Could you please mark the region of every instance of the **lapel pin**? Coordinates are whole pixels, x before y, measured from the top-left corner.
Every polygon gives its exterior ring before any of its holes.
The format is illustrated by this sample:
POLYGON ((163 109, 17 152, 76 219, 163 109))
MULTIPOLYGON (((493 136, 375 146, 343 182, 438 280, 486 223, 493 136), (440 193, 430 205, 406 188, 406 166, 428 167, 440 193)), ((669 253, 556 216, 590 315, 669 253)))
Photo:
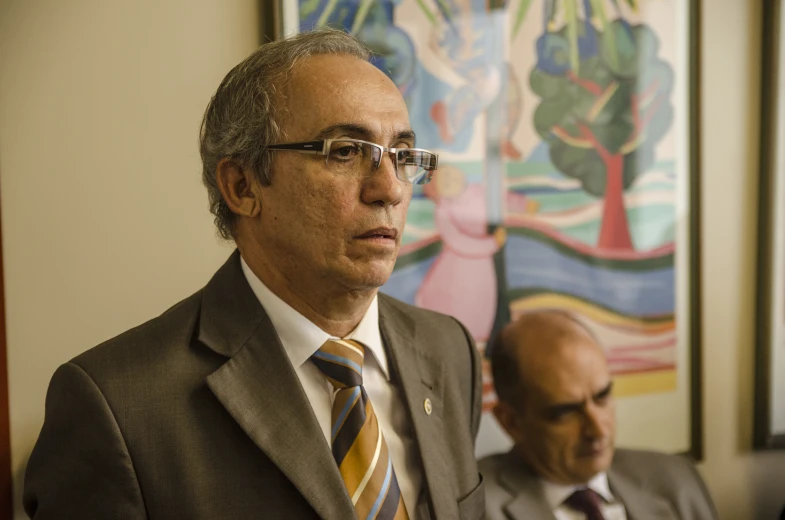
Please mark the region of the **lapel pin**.
POLYGON ((430 416, 432 413, 432 409, 433 411, 431 400, 427 397, 424 401, 424 410, 426 414, 430 416))

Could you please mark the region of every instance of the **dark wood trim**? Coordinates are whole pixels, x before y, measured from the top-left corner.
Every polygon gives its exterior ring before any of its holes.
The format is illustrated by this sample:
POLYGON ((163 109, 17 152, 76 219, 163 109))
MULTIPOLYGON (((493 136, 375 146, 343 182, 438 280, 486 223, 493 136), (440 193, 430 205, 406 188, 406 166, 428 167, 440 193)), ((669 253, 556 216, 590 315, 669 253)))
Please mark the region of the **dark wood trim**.
POLYGON ((688 95, 689 111, 688 120, 690 140, 689 162, 690 182, 690 220, 689 224, 690 252, 689 310, 690 320, 690 377, 691 381, 690 416, 691 423, 689 455, 698 462, 703 459, 703 445, 702 332, 702 318, 701 228, 701 157, 702 153, 700 125, 701 119, 701 101, 700 97, 701 81, 701 0, 691 0, 689 7, 688 37, 689 61, 689 91, 688 95))
POLYGON ((13 481, 11 463, 10 430, 9 403, 8 380, 5 306, 2 234, 2 223, 0 219, 0 518, 11 520, 13 513, 13 481))
POLYGON ((282 0, 259 0, 259 6, 261 17, 261 42, 263 43, 276 40, 283 35, 283 31, 282 0))
MULTIPOLYGON (((785 434, 774 435, 771 429, 771 418, 770 414, 772 383, 770 373, 771 361, 771 344, 773 333, 771 326, 772 298, 774 293, 773 280, 774 267, 773 262, 774 249, 773 236, 775 228, 773 221, 776 207, 775 193, 777 140, 783 136, 777 136, 777 103, 784 101, 777 99, 778 77, 780 73, 778 65, 781 34, 780 22, 782 5, 782 0, 764 1, 762 15, 761 113, 760 138, 761 142, 758 229, 759 242, 757 264, 755 386, 753 447, 757 449, 785 449, 785 434)), ((775 290, 784 290, 780 286, 775 290)))

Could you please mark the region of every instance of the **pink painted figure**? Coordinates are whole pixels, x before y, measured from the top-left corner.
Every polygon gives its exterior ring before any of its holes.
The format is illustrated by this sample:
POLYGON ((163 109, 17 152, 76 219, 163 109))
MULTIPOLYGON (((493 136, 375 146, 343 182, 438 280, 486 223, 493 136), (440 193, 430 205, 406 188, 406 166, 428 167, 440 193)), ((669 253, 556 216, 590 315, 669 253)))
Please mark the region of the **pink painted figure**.
POLYGON ((497 286, 493 260, 493 256, 506 240, 506 233, 503 228, 498 228, 492 236, 487 233, 485 190, 481 184, 468 184, 462 171, 454 166, 446 165, 440 167, 433 180, 426 188, 426 195, 436 203, 435 221, 443 243, 443 249, 427 274, 415 298, 415 305, 454 316, 462 322, 477 341, 486 341, 490 333, 496 311, 497 286))

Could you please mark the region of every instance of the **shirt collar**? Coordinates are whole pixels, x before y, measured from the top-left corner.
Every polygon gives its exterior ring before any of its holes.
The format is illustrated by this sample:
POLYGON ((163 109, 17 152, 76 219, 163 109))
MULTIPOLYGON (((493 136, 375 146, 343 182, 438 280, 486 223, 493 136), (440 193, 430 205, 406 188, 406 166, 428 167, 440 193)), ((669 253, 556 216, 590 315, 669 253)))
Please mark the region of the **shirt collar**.
POLYGON ((597 493, 608 503, 615 501, 612 493, 611 493, 606 473, 603 472, 596 475, 585 485, 567 485, 557 484, 541 478, 541 482, 545 498, 550 506, 554 510, 561 506, 565 500, 571 496, 576 490, 587 487, 597 493))
MULTIPOLYGON (((271 291, 255 274, 241 257, 242 270, 251 288, 273 324, 285 351, 293 367, 298 368, 310 358, 331 336, 294 309, 271 291)), ((382 342, 379 326, 378 301, 376 295, 365 314, 356 328, 343 339, 355 339, 366 346, 366 352, 370 350, 379 367, 389 382, 388 364, 382 342)))
POLYGON ((366 351, 370 350, 379 367, 387 380, 390 381, 388 366, 388 362, 382 341, 379 326, 378 297, 375 295, 366 313, 358 325, 346 338, 355 340, 366 346, 366 351))

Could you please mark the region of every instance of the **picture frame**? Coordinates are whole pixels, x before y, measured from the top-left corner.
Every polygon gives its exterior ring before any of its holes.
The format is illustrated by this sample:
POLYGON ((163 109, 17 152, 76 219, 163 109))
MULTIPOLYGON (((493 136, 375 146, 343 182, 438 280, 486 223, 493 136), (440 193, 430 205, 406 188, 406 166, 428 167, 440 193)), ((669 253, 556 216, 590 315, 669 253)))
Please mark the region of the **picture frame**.
POLYGON ((785 40, 782 35, 784 14, 781 0, 764 1, 762 21, 761 145, 759 199, 759 238, 757 284, 755 391, 753 447, 757 449, 785 449, 785 287, 785 184, 785 152, 783 148, 785 133, 785 104, 783 94, 785 86, 785 40))
POLYGON ((699 27, 699 0, 520 0, 469 2, 440 0, 276 0, 261 14, 272 39, 321 26, 337 27, 358 36, 375 53, 372 61, 395 82, 407 103, 419 146, 439 152, 441 164, 434 181, 423 189, 415 187, 403 243, 395 271, 382 291, 406 302, 452 315, 466 325, 484 356, 484 415, 477 442, 477 456, 508 449, 511 443, 490 414, 495 402, 487 354, 500 327, 522 313, 540 309, 559 309, 571 312, 599 337, 608 354, 617 397, 619 445, 655 449, 702 459, 700 284, 699 27), (549 95, 554 91, 568 94, 562 99, 549 95))
POLYGON ((5 301, 5 274, 3 266, 2 229, 2 223, 0 223, 0 519, 11 519, 13 514, 14 488, 11 455, 10 424, 9 393, 7 343, 5 301))

